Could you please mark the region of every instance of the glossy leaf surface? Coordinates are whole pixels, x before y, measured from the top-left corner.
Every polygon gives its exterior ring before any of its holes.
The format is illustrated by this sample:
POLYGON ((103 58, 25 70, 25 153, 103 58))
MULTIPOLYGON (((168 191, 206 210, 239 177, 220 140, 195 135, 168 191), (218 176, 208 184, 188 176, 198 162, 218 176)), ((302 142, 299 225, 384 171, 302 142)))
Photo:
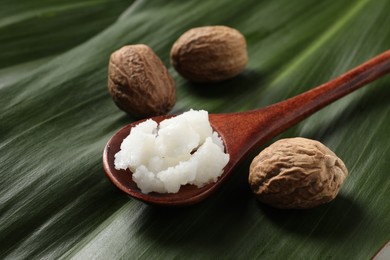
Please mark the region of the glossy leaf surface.
POLYGON ((319 140, 333 150, 348 166, 350 174, 336 199, 331 203, 309 210, 276 210, 258 203, 251 193, 247 183, 248 167, 253 156, 248 157, 222 189, 202 203, 186 208, 155 208, 126 197, 107 180, 102 167, 101 156, 105 143, 119 128, 136 119, 127 116, 114 105, 107 91, 107 64, 110 53, 126 44, 144 43, 152 47, 169 69, 177 84, 177 102, 172 113, 179 113, 191 109, 206 109, 211 113, 243 111, 268 105, 295 95, 329 80, 388 49, 390 45, 390 2, 386 0, 338 1, 256 1, 252 0, 232 1, 107 1, 103 0, 85 1, 4 1, 0 3, 0 217, 0 258, 17 259, 48 258, 103 259, 168 259, 172 258, 185 259, 369 259, 390 239, 389 169, 390 165, 390 76, 385 77, 329 106, 276 138, 300 136, 319 140), (179 76, 169 64, 169 51, 174 41, 184 32, 193 27, 214 24, 228 25, 241 31, 246 36, 250 61, 245 71, 234 79, 216 84, 193 84, 179 76))

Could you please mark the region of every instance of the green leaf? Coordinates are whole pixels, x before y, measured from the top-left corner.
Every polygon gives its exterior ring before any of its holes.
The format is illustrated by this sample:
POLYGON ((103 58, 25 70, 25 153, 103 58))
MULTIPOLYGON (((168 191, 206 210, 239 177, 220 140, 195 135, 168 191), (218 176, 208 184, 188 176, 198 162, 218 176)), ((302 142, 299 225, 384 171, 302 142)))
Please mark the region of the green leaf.
POLYGON ((336 1, 283 0, 267 1, 244 0, 240 1, 135 1, 131 4, 125 0, 42 1, 32 0, 14 1, 4 0, 0 5, 0 199, 0 258, 17 259, 49 258, 102 259, 216 259, 369 259, 389 240, 390 228, 389 178, 390 158, 390 87, 390 76, 385 77, 327 107, 276 138, 301 136, 318 140, 332 149, 348 166, 350 174, 336 199, 331 203, 309 210, 276 210, 257 202, 247 184, 248 167, 254 154, 248 157, 222 189, 202 203, 186 208, 156 208, 127 197, 118 191, 106 178, 102 166, 101 157, 105 142, 120 128, 134 119, 127 116, 114 105, 107 91, 107 64, 110 53, 126 44, 144 43, 150 46, 168 67, 177 84, 177 102, 172 114, 191 109, 205 109, 212 113, 243 111, 268 105, 295 95, 329 80, 389 48, 390 2, 386 0, 336 1), (241 31, 246 36, 250 61, 246 70, 236 78, 219 84, 203 86, 189 82, 176 73, 169 63, 169 51, 174 41, 184 32, 193 27, 214 24, 228 25, 241 31))

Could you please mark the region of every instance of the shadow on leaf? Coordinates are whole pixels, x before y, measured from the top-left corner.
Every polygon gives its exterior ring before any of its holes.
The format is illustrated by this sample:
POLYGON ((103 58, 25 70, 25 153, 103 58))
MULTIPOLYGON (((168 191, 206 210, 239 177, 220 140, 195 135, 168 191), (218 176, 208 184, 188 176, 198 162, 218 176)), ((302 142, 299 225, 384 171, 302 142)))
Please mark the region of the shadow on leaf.
POLYGON ((334 201, 311 209, 304 209, 300 210, 296 209, 277 209, 258 202, 258 206, 262 213, 273 223, 290 232, 296 233, 305 236, 316 237, 320 238, 329 237, 333 240, 342 240, 353 232, 362 220, 365 214, 361 207, 349 198, 340 194, 339 194, 334 201))
POLYGON ((249 92, 254 89, 258 87, 261 82, 263 77, 257 71, 247 69, 235 77, 224 81, 211 83, 199 83, 195 82, 187 81, 187 85, 189 86, 190 93, 197 96, 206 97, 227 97, 236 95, 245 91, 249 92))
POLYGON ((141 225, 138 230, 138 234, 158 245, 179 250, 195 250, 194 252, 201 252, 206 255, 225 251, 227 246, 234 244, 237 240, 237 234, 242 234, 252 229, 251 222, 247 219, 253 209, 254 205, 251 201, 252 195, 249 189, 248 185, 241 183, 246 181, 246 175, 238 172, 235 177, 229 180, 224 187, 219 190, 209 198, 202 202, 191 206, 172 208, 157 207, 151 206, 146 208, 143 214, 141 225))

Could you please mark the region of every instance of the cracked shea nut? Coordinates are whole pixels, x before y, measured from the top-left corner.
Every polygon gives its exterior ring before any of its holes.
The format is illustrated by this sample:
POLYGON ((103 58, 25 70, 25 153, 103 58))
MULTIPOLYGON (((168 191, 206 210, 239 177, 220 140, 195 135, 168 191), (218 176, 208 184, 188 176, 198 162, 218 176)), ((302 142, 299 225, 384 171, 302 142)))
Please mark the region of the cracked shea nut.
POLYGON ((175 82, 162 62, 149 46, 141 44, 125 46, 113 53, 110 58, 108 70, 108 89, 114 101, 119 108, 128 113, 139 118, 156 116, 168 113, 174 105, 176 100, 176 93, 175 82))
POLYGON ((238 31, 232 28, 224 26, 205 26, 191 29, 183 34, 174 44, 171 50, 171 63, 179 74, 188 79, 195 82, 213 82, 222 81, 233 77, 239 74, 246 66, 248 59, 246 47, 246 42, 244 36, 238 31))
POLYGON ((280 140, 274 143, 262 151, 259 155, 255 157, 250 166, 249 183, 253 192, 260 201, 278 208, 311 208, 329 202, 335 198, 342 184, 348 173, 347 169, 342 160, 337 157, 331 150, 318 141, 302 138, 290 138, 280 140))

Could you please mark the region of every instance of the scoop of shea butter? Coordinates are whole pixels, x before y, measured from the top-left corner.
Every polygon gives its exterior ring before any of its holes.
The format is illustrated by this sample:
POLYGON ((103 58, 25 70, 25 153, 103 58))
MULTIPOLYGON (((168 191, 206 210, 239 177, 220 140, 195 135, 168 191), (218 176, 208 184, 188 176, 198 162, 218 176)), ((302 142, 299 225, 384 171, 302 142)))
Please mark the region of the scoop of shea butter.
POLYGON ((130 169, 133 173, 132 177, 134 181, 143 193, 155 192, 162 193, 177 193, 182 185, 191 184, 201 187, 211 182, 215 182, 222 173, 225 166, 229 160, 229 155, 224 152, 223 142, 216 132, 212 130, 208 117, 207 111, 201 110, 199 111, 191 110, 180 115, 163 121, 158 124, 154 121, 150 119, 135 126, 127 137, 122 142, 120 151, 115 156, 115 160, 114 164, 116 169, 130 169))

